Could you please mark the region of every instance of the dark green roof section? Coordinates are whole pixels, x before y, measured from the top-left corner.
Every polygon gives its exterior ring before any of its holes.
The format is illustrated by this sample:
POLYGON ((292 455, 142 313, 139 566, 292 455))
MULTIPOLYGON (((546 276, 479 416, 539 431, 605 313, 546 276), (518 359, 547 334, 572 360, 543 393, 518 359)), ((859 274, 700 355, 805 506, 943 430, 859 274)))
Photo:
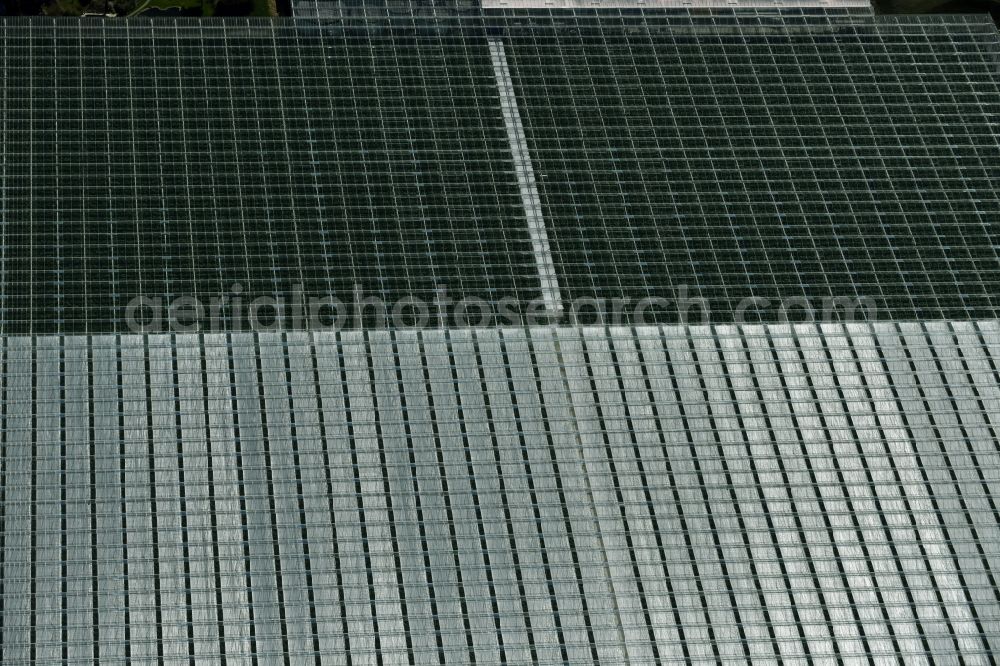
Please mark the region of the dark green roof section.
POLYGON ((355 30, 350 38, 333 38, 288 21, 228 20, 207 21, 130 19, 112 22, 10 20, 0 23, 0 210, 4 220, 0 314, 8 332, 120 331, 127 304, 137 295, 170 300, 184 295, 206 300, 241 286, 244 305, 259 296, 289 298, 298 284, 311 296, 333 295, 342 301, 376 296, 389 304, 405 296, 432 297, 440 285, 455 297, 532 299, 538 296, 538 283, 482 22, 441 34, 355 30))
MULTIPOLYGON (((4 223, 0 267, 0 319, 6 332, 98 333, 121 330, 128 305, 136 295, 165 300, 192 295, 206 304, 240 284, 244 304, 259 296, 288 297, 300 284, 307 296, 432 300, 439 292, 523 306, 532 299, 627 298, 700 296, 708 299, 713 321, 730 322, 744 300, 861 296, 884 318, 983 318, 1000 313, 998 243, 1000 152, 1000 36, 985 16, 878 17, 868 9, 710 10, 479 10, 452 6, 413 8, 359 5, 332 20, 186 19, 91 21, 12 18, 0 22, 0 210, 4 223), (552 267, 555 289, 538 281, 552 267)), ((749 308, 769 320, 777 308, 749 308)))
POLYGON ((1000 87, 998 33, 986 16, 877 17, 856 12, 808 12, 616 16, 593 13, 514 21, 503 35, 564 297, 673 297, 680 287, 708 299, 717 320, 726 320, 744 298, 870 297, 884 317, 995 317, 1000 300, 1000 262, 998 256, 1000 87))

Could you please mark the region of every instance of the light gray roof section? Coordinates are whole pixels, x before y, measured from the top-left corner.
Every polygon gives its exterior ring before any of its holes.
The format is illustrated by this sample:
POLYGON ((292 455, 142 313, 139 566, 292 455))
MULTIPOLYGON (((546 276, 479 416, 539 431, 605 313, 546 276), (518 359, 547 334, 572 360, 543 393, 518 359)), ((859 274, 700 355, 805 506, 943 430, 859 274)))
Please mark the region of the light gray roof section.
POLYGON ((897 656, 980 661, 1000 648, 998 444, 1000 326, 991 322, 613 329, 567 328, 97 337, 13 337, 0 340, 0 553, 3 663, 115 660, 247 660, 381 658, 386 663, 517 663, 790 660, 897 656))

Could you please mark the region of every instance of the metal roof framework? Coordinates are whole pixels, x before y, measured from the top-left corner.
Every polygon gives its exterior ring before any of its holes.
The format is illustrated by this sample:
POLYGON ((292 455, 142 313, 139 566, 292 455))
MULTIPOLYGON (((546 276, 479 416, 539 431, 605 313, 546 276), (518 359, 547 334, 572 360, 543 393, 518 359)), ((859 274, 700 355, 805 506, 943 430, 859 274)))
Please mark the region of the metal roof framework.
POLYGON ((328 21, 69 21, 8 19, 0 23, 0 621, 2 663, 133 662, 619 663, 940 660, 986 663, 1000 651, 1000 518, 995 505, 1000 389, 996 238, 1000 33, 980 17, 879 17, 860 9, 712 10, 389 10, 365 4, 328 21), (548 325, 454 327, 441 318, 418 330, 360 319, 342 330, 245 331, 238 328, 233 284, 243 302, 303 290, 347 299, 429 297, 444 283, 455 297, 540 305, 548 325), (711 305, 706 325, 672 325, 670 314, 604 326, 573 325, 572 308, 580 299, 669 295, 683 285, 711 305), (221 332, 130 333, 124 312, 131 299, 219 298, 221 332), (804 303, 849 296, 872 299, 870 321, 779 323, 781 310, 739 309, 749 299, 804 303))

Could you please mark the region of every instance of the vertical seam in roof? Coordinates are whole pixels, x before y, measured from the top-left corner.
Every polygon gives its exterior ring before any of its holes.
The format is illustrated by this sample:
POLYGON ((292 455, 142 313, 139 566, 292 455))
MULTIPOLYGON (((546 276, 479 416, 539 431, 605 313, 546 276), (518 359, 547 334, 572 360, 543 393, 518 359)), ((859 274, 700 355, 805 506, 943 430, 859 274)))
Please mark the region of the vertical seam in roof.
POLYGON ((509 141, 519 188, 540 281, 542 296, 547 310, 555 315, 562 312, 562 304, 559 286, 541 207, 540 198, 536 183, 503 43, 500 39, 489 39, 490 54, 501 103, 501 108, 509 141))
MULTIPOLYGON (((7 232, 8 228, 6 211, 7 193, 7 157, 8 133, 7 120, 9 116, 8 87, 5 85, 0 87, 0 136, 5 139, 0 141, 0 219, 3 223, 0 227, 0 335, 6 333, 8 316, 6 304, 7 284, 7 253, 8 243, 7 232)), ((6 34, 4 34, 3 43, 0 47, 6 60, 8 48, 6 41, 6 34)))

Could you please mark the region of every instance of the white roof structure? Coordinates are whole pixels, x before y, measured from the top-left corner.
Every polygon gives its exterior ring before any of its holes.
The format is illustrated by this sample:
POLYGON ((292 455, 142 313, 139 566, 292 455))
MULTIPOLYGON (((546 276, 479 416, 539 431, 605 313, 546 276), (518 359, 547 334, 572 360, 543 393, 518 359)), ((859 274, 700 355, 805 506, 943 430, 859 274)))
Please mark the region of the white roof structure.
POLYGON ((4 338, 2 516, 4 663, 72 661, 208 660, 381 658, 385 663, 515 663, 798 660, 889 654, 985 659, 1000 649, 996 626, 1000 531, 993 504, 996 484, 1000 335, 996 322, 603 329, 553 328, 346 333, 4 338))

